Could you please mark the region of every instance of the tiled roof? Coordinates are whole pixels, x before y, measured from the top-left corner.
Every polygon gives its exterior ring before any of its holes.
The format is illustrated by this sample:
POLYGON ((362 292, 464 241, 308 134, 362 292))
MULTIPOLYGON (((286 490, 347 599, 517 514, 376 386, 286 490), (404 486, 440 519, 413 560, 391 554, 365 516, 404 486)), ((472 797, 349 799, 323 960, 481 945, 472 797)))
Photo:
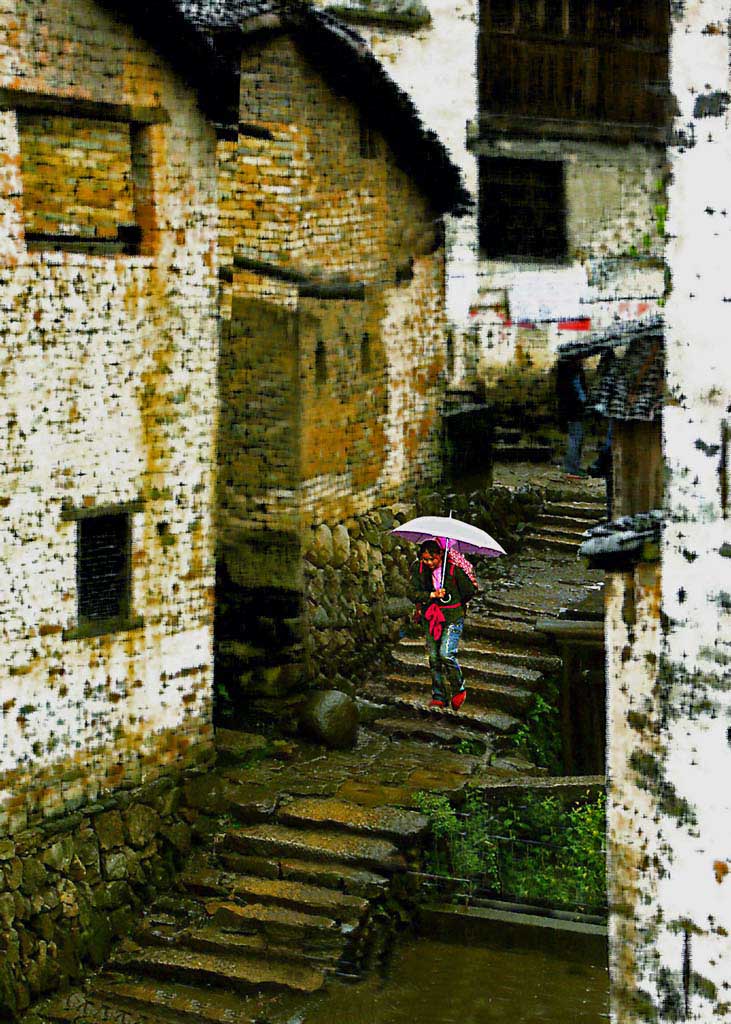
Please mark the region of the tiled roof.
POLYGON ((184 17, 198 28, 210 32, 237 30, 248 19, 267 14, 276 13, 278 5, 274 0, 175 0, 184 17))
MULTIPOLYGON (((175 0, 180 12, 196 30, 206 34, 215 46, 222 34, 240 32, 245 36, 248 21, 255 25, 263 18, 277 18, 283 29, 292 34, 311 62, 331 86, 357 104, 386 139, 399 163, 431 200, 436 212, 464 213, 472 202, 463 184, 460 172, 437 135, 425 128, 410 97, 398 87, 358 33, 334 16, 300 0, 175 0)), ((220 54, 230 57, 231 48, 228 42, 220 54)))
POLYGON ((657 554, 656 548, 661 538, 664 516, 660 510, 654 510, 649 512, 625 517, 593 527, 587 531, 579 550, 579 556, 589 558, 596 567, 611 568, 627 561, 653 560, 657 554))
POLYGON ((577 356, 584 359, 597 354, 602 356, 598 370, 599 383, 593 396, 592 404, 601 415, 612 419, 652 421, 659 415, 663 402, 665 386, 665 373, 663 324, 659 316, 643 321, 618 324, 600 333, 593 334, 590 338, 566 343, 557 349, 559 357, 577 356), (625 347, 624 353, 620 355, 617 350, 625 347))

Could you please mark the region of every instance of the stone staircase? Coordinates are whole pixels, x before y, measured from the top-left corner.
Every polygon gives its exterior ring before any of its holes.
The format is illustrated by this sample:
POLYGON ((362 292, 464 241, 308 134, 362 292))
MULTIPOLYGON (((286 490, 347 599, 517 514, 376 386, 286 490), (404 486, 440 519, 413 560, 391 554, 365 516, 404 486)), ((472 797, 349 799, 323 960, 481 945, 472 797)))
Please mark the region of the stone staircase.
MULTIPOLYGON (((43 1019, 106 1022, 215 1022, 245 1024, 284 1019, 308 996, 322 989, 328 976, 356 977, 377 952, 384 933, 373 922, 395 881, 412 863, 428 820, 418 812, 398 807, 367 807, 332 798, 283 796, 266 820, 233 820, 230 815, 222 816, 208 843, 193 854, 180 877, 177 891, 159 896, 145 912, 132 938, 120 944, 104 971, 90 981, 75 1011, 67 998, 46 1009, 43 1019)), ((244 792, 232 808, 251 806, 244 792)))
POLYGON ((585 501, 550 500, 545 505, 543 511, 537 518, 531 530, 525 537, 526 544, 542 547, 575 554, 578 550, 586 530, 606 518, 606 503, 594 500, 585 501))
POLYGON ((395 738, 408 737, 445 746, 456 746, 466 741, 471 749, 498 754, 511 747, 511 736, 518 728, 541 688, 546 673, 559 671, 562 661, 550 650, 550 640, 528 625, 507 618, 471 615, 460 648, 459 658, 468 683, 468 700, 457 714, 448 709, 429 708, 430 678, 422 637, 404 637, 393 651, 393 667, 382 682, 372 682, 361 689, 361 696, 383 711, 372 719, 372 728, 395 738))
MULTIPOLYGON (((574 558, 585 530, 603 518, 606 510, 597 492, 599 485, 594 481, 567 484, 557 472, 558 481, 549 485, 543 509, 524 537, 525 550, 505 561, 504 578, 496 583, 485 582, 482 593, 471 605, 458 655, 467 681, 468 699, 457 714, 450 709, 429 708, 430 679, 423 637, 419 629, 403 637, 392 653, 391 669, 383 678, 363 684, 358 695, 367 706, 372 728, 396 739, 408 738, 436 745, 481 751, 491 765, 512 748, 512 738, 543 689, 548 675, 558 675, 563 665, 551 637, 536 628, 536 620, 560 616, 565 608, 582 602, 588 594, 601 587, 602 574, 589 571, 574 558)), ((521 770, 532 770, 526 762, 521 770)))

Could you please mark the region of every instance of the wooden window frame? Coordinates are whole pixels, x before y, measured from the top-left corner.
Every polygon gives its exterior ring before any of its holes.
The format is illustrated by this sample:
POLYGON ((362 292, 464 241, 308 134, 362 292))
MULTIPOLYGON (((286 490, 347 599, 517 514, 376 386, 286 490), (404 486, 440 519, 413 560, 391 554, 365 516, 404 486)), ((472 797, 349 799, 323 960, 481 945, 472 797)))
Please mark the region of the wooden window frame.
POLYGON ((105 256, 137 256, 143 254, 144 246, 142 223, 148 221, 152 205, 150 196, 151 184, 149 180, 152 157, 148 130, 151 126, 167 124, 170 120, 168 112, 161 106, 146 107, 86 100, 81 98, 60 97, 0 87, 0 110, 12 110, 17 114, 20 133, 23 114, 43 115, 102 121, 127 126, 130 134, 131 174, 135 223, 120 226, 116 239, 97 239, 89 235, 77 235, 64 233, 24 232, 28 252, 62 251, 105 256))

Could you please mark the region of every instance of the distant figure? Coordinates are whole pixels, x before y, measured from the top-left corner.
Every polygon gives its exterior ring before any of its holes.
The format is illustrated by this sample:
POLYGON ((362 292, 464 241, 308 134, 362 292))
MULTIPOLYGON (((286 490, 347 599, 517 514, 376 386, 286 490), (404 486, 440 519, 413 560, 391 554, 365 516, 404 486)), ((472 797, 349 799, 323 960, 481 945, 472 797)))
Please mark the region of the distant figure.
POLYGON ((583 420, 587 401, 587 390, 582 361, 579 357, 560 357, 557 365, 556 390, 560 422, 567 428, 567 444, 563 464, 563 471, 572 478, 579 478, 588 475, 580 468, 584 434, 583 420))
POLYGON ((456 655, 463 628, 467 602, 477 593, 478 589, 473 567, 462 555, 448 550, 443 586, 440 586, 444 553, 437 539, 423 542, 419 549, 420 558, 412 570, 412 595, 416 608, 416 619, 423 619, 428 657, 432 680, 432 697, 429 707, 445 708, 448 698, 446 685, 448 681, 451 691, 451 708, 456 711, 462 706, 467 694, 464 678, 456 655))

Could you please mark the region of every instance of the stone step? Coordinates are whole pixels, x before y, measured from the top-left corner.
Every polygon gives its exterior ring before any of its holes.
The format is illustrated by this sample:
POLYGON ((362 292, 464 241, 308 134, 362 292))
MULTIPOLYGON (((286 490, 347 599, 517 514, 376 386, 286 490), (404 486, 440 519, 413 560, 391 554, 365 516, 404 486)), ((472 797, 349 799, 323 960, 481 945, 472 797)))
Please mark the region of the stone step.
POLYGON ((270 921, 265 922, 268 932, 240 932, 233 930, 240 925, 246 928, 251 920, 250 915, 240 922, 236 914, 221 912, 212 919, 214 923, 209 926, 192 930, 186 938, 186 947, 202 952, 220 954, 240 954, 252 957, 263 957, 271 961, 290 961, 297 964, 304 964, 315 969, 332 971, 337 964, 349 937, 334 929, 315 932, 293 927, 287 930, 273 926, 270 921))
POLYGON ((423 815, 413 811, 392 807, 367 807, 334 798, 301 798, 296 799, 280 808, 277 819, 284 824, 305 828, 317 828, 340 829, 361 834, 384 837, 398 844, 410 843, 422 836, 428 829, 428 819, 423 815))
POLYGON ((119 951, 111 957, 110 966, 127 974, 131 972, 191 984, 203 983, 227 990, 250 992, 284 989, 306 994, 318 991, 323 985, 325 976, 323 971, 308 966, 235 954, 209 954, 186 949, 146 947, 119 951))
POLYGON ((227 900, 209 900, 205 905, 213 927, 249 934, 260 934, 273 943, 305 942, 312 948, 331 948, 341 942, 343 936, 355 930, 355 924, 341 924, 331 918, 316 914, 311 914, 280 906, 254 903, 242 904, 227 900))
POLYGON ((279 862, 282 878, 309 884, 317 884, 369 899, 374 899, 386 892, 390 884, 390 878, 363 868, 358 868, 339 862, 323 862, 293 859, 284 859, 279 862))
MULTIPOLYGON (((470 700, 475 706, 503 712, 512 715, 521 715, 531 704, 534 698, 534 690, 516 685, 507 685, 485 680, 478 674, 470 671, 467 661, 460 658, 461 663, 466 672, 465 677, 470 700)), ((418 667, 408 676, 401 673, 391 673, 386 677, 387 685, 396 693, 412 692, 415 681, 422 680, 426 688, 430 688, 431 677, 427 667, 418 667)))
POLYGON ((543 508, 543 514, 574 519, 584 519, 591 520, 593 524, 606 517, 606 507, 604 503, 599 501, 582 502, 578 501, 547 501, 543 508))
POLYGON ((327 888, 280 879, 263 878, 252 875, 243 875, 213 869, 183 872, 180 879, 186 889, 201 895, 224 895, 231 900, 264 904, 272 904, 301 911, 327 915, 339 921, 357 922, 364 914, 369 906, 366 900, 327 888))
POLYGON ((591 527, 595 526, 597 522, 596 518, 563 516, 545 513, 538 515, 535 521, 536 526, 540 526, 542 530, 555 529, 582 534, 591 527))
POLYGON ((573 540, 561 537, 541 531, 536 530, 525 535, 524 540, 527 546, 548 548, 569 553, 577 553, 581 542, 579 539, 573 540))
POLYGON ((260 995, 247 996, 234 992, 219 992, 208 988, 108 974, 103 974, 92 981, 92 993, 108 1011, 117 1015, 108 1018, 96 1013, 93 1019, 100 1022, 119 1021, 119 1013, 132 1011, 144 1015, 144 1020, 174 1022, 182 1021, 192 1024, 257 1024, 266 1019, 272 1007, 272 998, 260 995))
POLYGON ((246 855, 228 850, 217 849, 216 860, 222 864, 226 870, 268 879, 284 879, 319 886, 370 900, 382 894, 389 888, 390 878, 365 869, 336 862, 321 862, 246 855))
POLYGON ((145 920, 135 932, 134 938, 139 945, 191 949, 206 952, 235 953, 255 957, 264 957, 304 963, 324 969, 330 969, 339 959, 343 942, 342 936, 330 943, 314 943, 303 946, 301 934, 297 933, 295 942, 275 942, 268 939, 262 932, 238 932, 209 925, 181 929, 174 925, 157 923, 145 920))
POLYGON ((406 863, 395 845, 387 840, 349 834, 341 832, 306 831, 276 824, 264 824, 238 829, 231 829, 224 834, 223 841, 224 848, 243 853, 301 860, 336 861, 389 874, 406 869, 406 863))
POLYGON ((477 732, 502 735, 514 731, 520 724, 519 719, 502 711, 473 706, 470 701, 468 685, 468 698, 457 713, 449 709, 428 708, 430 697, 429 687, 425 687, 417 691, 395 692, 386 685, 372 684, 364 692, 368 698, 401 714, 395 715, 384 714, 384 717, 402 717, 409 716, 426 717, 442 724, 447 720, 455 721, 460 727, 471 729, 477 732))
MULTIPOLYGON (((532 669, 538 673, 555 672, 561 668, 561 660, 558 656, 550 654, 537 645, 531 647, 514 644, 510 645, 498 639, 475 637, 471 627, 469 635, 463 637, 460 647, 460 653, 479 655, 484 658, 494 659, 499 663, 509 666, 517 665, 532 669)), ((425 659, 425 646, 423 637, 403 637, 398 646, 406 650, 419 652, 425 659)))
POLYGON ((382 717, 373 723, 373 729, 395 740, 404 739, 454 748, 463 743, 469 743, 471 753, 478 749, 482 755, 488 753, 491 745, 488 736, 483 732, 468 728, 458 722, 440 722, 425 718, 395 717, 382 717))
POLYGON ((473 614, 470 619, 470 635, 474 638, 480 638, 500 642, 512 646, 526 646, 532 649, 549 647, 551 643, 550 639, 544 635, 534 630, 533 626, 524 622, 512 620, 496 614, 473 614))
POLYGON ((584 534, 585 532, 584 528, 580 526, 575 528, 562 527, 551 524, 545 524, 537 522, 534 527, 533 532, 538 532, 543 535, 553 537, 557 539, 564 539, 581 543, 585 538, 584 534))
MULTIPOLYGON (((471 677, 491 683, 507 686, 513 683, 521 688, 535 688, 540 682, 542 675, 540 671, 484 655, 467 644, 459 648, 458 659, 462 667, 470 672, 471 677)), ((398 668, 408 668, 410 674, 413 678, 415 668, 421 678, 425 672, 429 676, 429 670, 424 645, 400 645, 394 649, 392 653, 398 668)))

